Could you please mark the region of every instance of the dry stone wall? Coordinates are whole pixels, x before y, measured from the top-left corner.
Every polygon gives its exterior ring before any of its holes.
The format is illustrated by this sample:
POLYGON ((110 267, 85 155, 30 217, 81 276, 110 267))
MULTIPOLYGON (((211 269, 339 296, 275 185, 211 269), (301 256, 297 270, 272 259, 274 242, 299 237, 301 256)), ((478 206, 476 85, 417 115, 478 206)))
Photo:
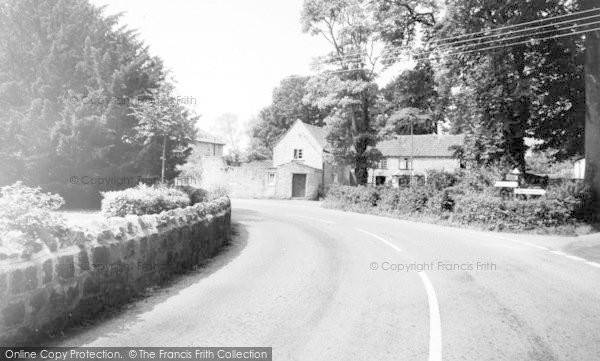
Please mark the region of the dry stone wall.
POLYGON ((231 209, 229 198, 225 197, 214 201, 152 215, 118 217, 110 218, 97 230, 69 230, 64 242, 68 247, 43 254, 37 254, 29 260, 5 260, 0 262, 0 345, 9 345, 8 342, 27 343, 39 336, 58 331, 70 325, 90 319, 101 311, 129 301, 149 287, 163 282, 173 275, 190 269, 211 257, 226 243, 230 235, 231 209))

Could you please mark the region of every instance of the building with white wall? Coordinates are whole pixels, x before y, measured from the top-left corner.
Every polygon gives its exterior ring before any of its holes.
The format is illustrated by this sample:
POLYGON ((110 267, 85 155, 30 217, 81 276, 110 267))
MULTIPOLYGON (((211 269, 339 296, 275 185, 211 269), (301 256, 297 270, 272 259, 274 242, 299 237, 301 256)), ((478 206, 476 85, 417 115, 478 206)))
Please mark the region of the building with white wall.
POLYGON ((461 167, 461 162, 455 155, 455 148, 464 145, 464 134, 454 135, 427 134, 425 135, 409 135, 399 136, 394 139, 379 142, 376 147, 382 154, 383 158, 375 169, 369 169, 369 183, 377 185, 388 184, 397 185, 400 178, 412 175, 425 175, 428 170, 432 170, 453 172, 461 167))

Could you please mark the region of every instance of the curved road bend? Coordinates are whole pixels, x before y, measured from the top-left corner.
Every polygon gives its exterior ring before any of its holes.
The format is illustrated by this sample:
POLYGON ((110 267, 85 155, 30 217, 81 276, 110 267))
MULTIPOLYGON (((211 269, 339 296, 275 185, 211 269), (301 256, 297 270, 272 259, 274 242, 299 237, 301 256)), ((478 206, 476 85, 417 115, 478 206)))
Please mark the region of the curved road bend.
POLYGON ((238 233, 233 246, 201 272, 191 274, 112 317, 62 340, 64 346, 273 346, 274 360, 431 360, 600 360, 600 265, 559 251, 565 242, 548 237, 503 235, 458 229, 324 209, 316 202, 252 200, 233 200, 233 219, 238 233), (425 272, 389 270, 393 263, 425 267, 425 272))

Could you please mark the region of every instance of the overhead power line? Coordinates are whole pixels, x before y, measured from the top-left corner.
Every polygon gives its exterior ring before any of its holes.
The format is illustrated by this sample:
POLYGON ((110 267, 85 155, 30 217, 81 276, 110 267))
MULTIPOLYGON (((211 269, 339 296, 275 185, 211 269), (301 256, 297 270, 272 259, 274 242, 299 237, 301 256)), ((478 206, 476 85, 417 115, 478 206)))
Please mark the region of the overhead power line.
MULTIPOLYGON (((420 55, 431 54, 446 50, 459 50, 461 51, 466 50, 470 47, 476 47, 488 44, 499 43, 516 40, 527 37, 529 42, 537 39, 536 36, 552 33, 579 29, 593 25, 600 24, 600 20, 583 24, 579 24, 568 26, 564 26, 557 29, 550 29, 542 31, 514 36, 501 39, 488 40, 483 42, 475 42, 472 44, 466 44, 456 47, 444 47, 440 49, 429 50, 418 53, 420 55)), ((383 60, 398 60, 403 55, 399 53, 396 55, 391 55, 386 57, 382 56, 378 59, 383 60)), ((350 63, 363 61, 364 57, 354 57, 350 58, 340 59, 350 63)), ((334 61, 330 61, 317 63, 317 65, 323 65, 333 63, 341 60, 336 60, 334 61)), ((572 32, 563 35, 570 35, 577 34, 577 32, 572 32)), ((479 49, 471 49, 475 51, 479 49)), ((409 53, 405 55, 411 55, 409 53)))
MULTIPOLYGON (((515 42, 498 46, 487 47, 479 49, 475 49, 464 51, 455 52, 455 53, 444 54, 444 56, 457 55, 461 55, 469 53, 508 47, 530 43, 538 41, 542 41, 560 38, 597 31, 599 31, 600 27, 596 27, 596 28, 567 33, 568 34, 562 34, 540 38, 533 38, 523 41, 515 42)), ((423 55, 428 55, 434 52, 423 52, 416 55, 418 56, 423 55)), ((425 58, 421 58, 419 59, 413 59, 416 60, 421 60, 425 58)))
MULTIPOLYGON (((557 35, 539 38, 534 38, 523 41, 513 42, 496 46, 487 47, 480 49, 474 49, 466 51, 462 51, 451 53, 443 54, 443 56, 454 56, 483 51, 505 48, 509 47, 533 42, 542 41, 560 38, 593 32, 600 31, 600 27, 596 27, 596 28, 578 31, 565 34, 561 34, 557 35)), ((325 72, 328 74, 334 74, 350 72, 363 71, 371 71, 370 69, 364 68, 356 68, 354 69, 348 69, 333 71, 325 72)), ((420 57, 428 54, 432 52, 423 52, 414 54, 415 58, 412 60, 422 60, 427 58, 425 57, 420 57)))
POLYGON ((578 15, 594 12, 600 11, 600 8, 595 8, 586 10, 578 11, 567 14, 550 17, 535 20, 522 23, 505 26, 492 29, 475 32, 459 35, 439 39, 433 42, 447 41, 445 40, 455 39, 477 35, 486 33, 492 31, 497 31, 509 29, 526 25, 534 24, 547 21, 568 17, 578 15))
MULTIPOLYGON (((465 39, 439 45, 449 48, 456 44, 461 44, 491 38, 509 35, 549 27, 566 24, 578 21, 594 19, 600 17, 600 13, 595 15, 562 21, 543 25, 528 27, 524 29, 510 31, 498 34, 492 34, 470 39, 465 39)), ((600 7, 599 8, 581 11, 559 16, 551 17, 509 26, 456 36, 443 38, 432 42, 433 44, 457 38, 498 31, 504 29, 513 28, 529 24, 537 23, 587 13, 594 11, 600 11, 600 7)), ((372 55, 364 51, 345 54, 343 56, 335 55, 318 63, 321 64, 332 63, 338 61, 352 59, 359 59, 361 56, 372 55)), ((392 53, 383 54, 377 58, 385 61, 385 59, 394 58, 404 50, 411 49, 405 45, 400 47, 392 48, 392 53)), ((596 22, 589 22, 584 24, 577 24, 572 27, 576 27, 579 25, 584 26, 592 24, 596 24, 596 22)), ((561 31, 568 27, 562 27, 558 29, 552 29, 552 31, 561 31)), ((551 32, 549 31, 537 33, 539 34, 551 32)))
MULTIPOLYGON (((551 39, 580 34, 589 31, 594 31, 593 29, 589 29, 578 31, 571 31, 567 33, 560 33, 549 36, 541 37, 538 36, 556 32, 561 32, 571 30, 583 29, 588 26, 600 24, 600 21, 591 22, 591 23, 566 27, 559 29, 554 29, 537 32, 530 34, 526 34, 495 40, 489 40, 484 42, 473 44, 464 45, 454 48, 450 47, 439 49, 417 52, 409 55, 415 55, 422 56, 448 51, 456 53, 461 53, 481 51, 492 48, 496 45, 481 48, 482 45, 492 44, 497 43, 496 46, 503 46, 506 41, 512 46, 520 44, 524 44, 538 41, 551 39), (518 39, 527 38, 526 40, 518 41, 518 39), (471 47, 476 47, 472 49, 468 49, 471 47)), ((387 58, 387 60, 397 60, 401 58, 398 56, 394 58, 387 58)))

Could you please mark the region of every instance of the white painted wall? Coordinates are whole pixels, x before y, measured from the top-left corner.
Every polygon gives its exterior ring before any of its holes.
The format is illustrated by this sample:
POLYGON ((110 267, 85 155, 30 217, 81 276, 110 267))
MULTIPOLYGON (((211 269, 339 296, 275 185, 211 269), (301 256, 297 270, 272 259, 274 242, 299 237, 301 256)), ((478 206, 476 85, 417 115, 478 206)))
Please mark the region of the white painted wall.
POLYGON ((297 121, 276 145, 273 151, 273 166, 277 166, 288 163, 294 159, 294 149, 303 149, 303 164, 318 169, 323 169, 323 149, 314 138, 302 122, 297 121))
MULTIPOLYGON (((460 168, 460 160, 453 158, 424 158, 416 157, 413 161, 415 175, 425 175, 427 170, 443 170, 448 172, 452 172, 460 168)), ((374 176, 386 176, 388 181, 391 180, 392 175, 400 170, 406 174, 410 174, 410 170, 401 169, 400 166, 402 164, 405 157, 387 158, 387 169, 369 169, 369 181, 371 182, 374 176)), ((409 168, 410 166, 410 158, 409 160, 409 168)))

